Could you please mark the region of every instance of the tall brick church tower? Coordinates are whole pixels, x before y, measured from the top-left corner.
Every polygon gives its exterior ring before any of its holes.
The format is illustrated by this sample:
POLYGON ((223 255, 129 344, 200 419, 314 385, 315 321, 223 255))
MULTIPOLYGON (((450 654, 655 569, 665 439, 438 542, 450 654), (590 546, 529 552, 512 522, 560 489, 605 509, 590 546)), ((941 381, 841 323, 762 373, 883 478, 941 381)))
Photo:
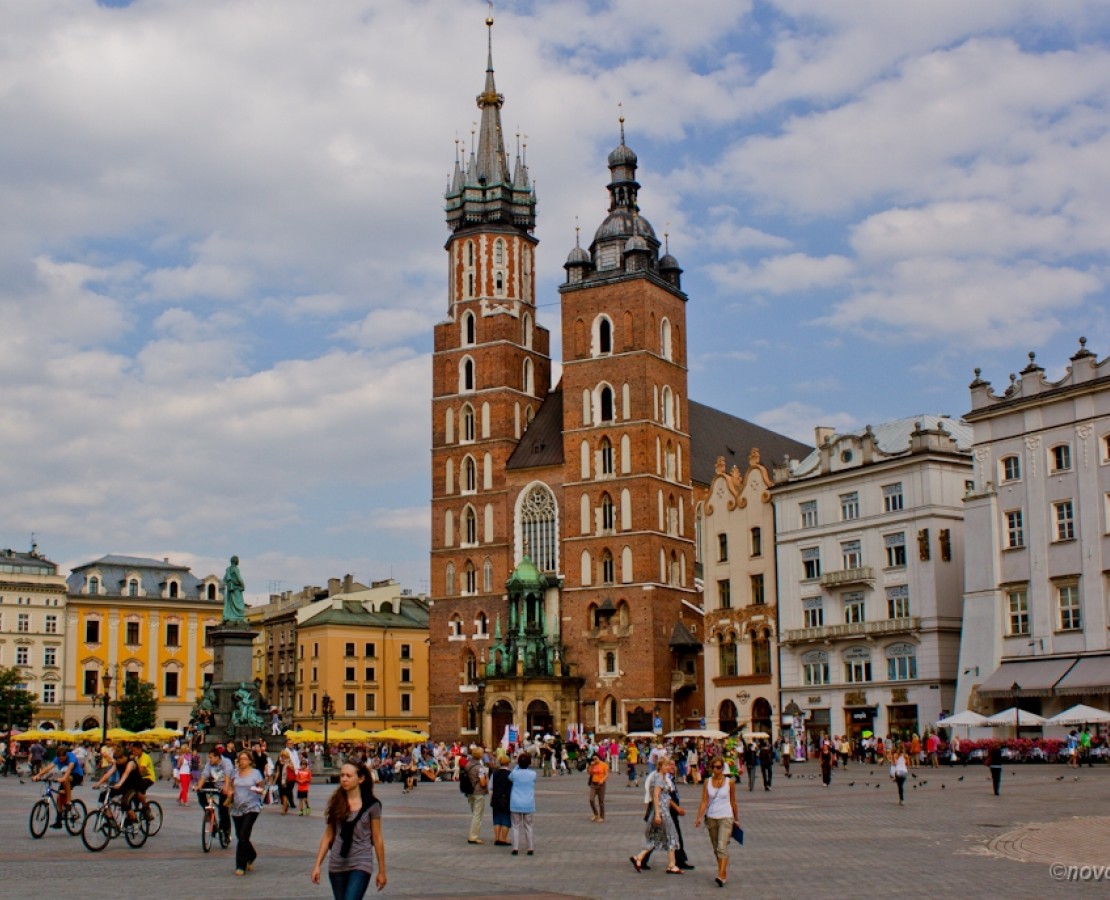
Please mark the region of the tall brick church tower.
MULTIPOLYGON (((495 614, 514 563, 507 536, 511 527, 505 480, 506 462, 546 395, 550 382, 549 331, 536 323, 534 269, 536 199, 525 163, 518 154, 511 174, 506 154, 500 112, 505 99, 495 87, 490 17, 488 60, 484 88, 476 99, 481 115, 477 144, 466 159, 457 157, 446 200, 449 270, 447 318, 435 327, 433 369, 431 596, 452 598, 457 624, 442 620, 444 605, 433 606, 432 627, 481 638, 493 630, 495 614)), ((432 641, 432 673, 450 671, 445 683, 432 678, 431 726, 455 735, 459 726, 458 657, 455 646, 432 641)), ((469 682, 478 673, 466 672, 469 682)))
POLYGON ((623 138, 609 157, 609 209, 588 250, 576 246, 566 263, 567 281, 561 288, 564 370, 561 384, 552 388, 548 331, 537 324, 534 289, 535 198, 525 161, 518 156, 510 173, 501 126, 502 96, 495 89, 491 37, 477 145, 457 160, 446 196, 449 272, 447 318, 435 327, 433 387, 430 661, 430 713, 433 738, 497 742, 512 725, 520 736, 584 730, 603 736, 651 729, 658 718, 666 731, 696 722, 701 675, 690 466, 684 296, 677 262, 666 252, 638 207, 637 158, 623 138))
POLYGON ((564 487, 568 521, 577 518, 577 528, 568 528, 564 548, 566 571, 562 606, 569 652, 572 632, 578 639, 575 657, 586 680, 585 702, 596 707, 596 719, 632 730, 651 730, 653 718, 661 718, 666 729, 683 727, 682 714, 672 706, 674 677, 694 678, 696 668, 682 675, 684 657, 695 663, 700 644, 680 622, 682 600, 696 603, 690 473, 690 439, 686 430, 687 386, 685 338, 685 296, 680 289, 680 269, 671 255, 659 256, 660 242, 638 208, 637 156, 625 143, 623 118, 620 145, 609 155, 609 211, 587 252, 576 246, 566 262, 567 282, 561 287, 564 358, 564 487))

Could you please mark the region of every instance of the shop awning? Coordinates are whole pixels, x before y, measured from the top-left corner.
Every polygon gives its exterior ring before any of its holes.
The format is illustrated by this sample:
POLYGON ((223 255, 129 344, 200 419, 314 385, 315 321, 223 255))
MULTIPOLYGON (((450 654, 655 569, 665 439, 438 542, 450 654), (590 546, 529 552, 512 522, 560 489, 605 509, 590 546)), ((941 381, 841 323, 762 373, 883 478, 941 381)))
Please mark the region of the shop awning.
POLYGON ((1096 656, 1094 657, 1080 657, 1075 665, 1059 682, 1055 687, 1055 693, 1062 695, 1110 694, 1110 656, 1096 656))
POLYGON ((1052 697, 1055 686, 1076 663, 1076 657, 1066 658, 1017 660, 1004 662, 994 671, 978 689, 978 694, 983 698, 1052 697), (1020 688, 1015 692, 1014 687, 1015 683, 1020 688))

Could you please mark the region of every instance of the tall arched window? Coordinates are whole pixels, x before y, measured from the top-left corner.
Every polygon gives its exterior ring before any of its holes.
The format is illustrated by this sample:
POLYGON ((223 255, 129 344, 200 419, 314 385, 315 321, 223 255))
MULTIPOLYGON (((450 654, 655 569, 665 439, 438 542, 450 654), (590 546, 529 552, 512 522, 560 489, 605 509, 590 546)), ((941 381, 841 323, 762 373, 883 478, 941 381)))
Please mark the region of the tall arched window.
POLYGON ((720 676, 736 676, 738 672, 738 663, 737 646, 735 638, 732 634, 721 635, 718 654, 719 672, 720 676))
POLYGON ((499 266, 504 265, 505 257, 505 248, 504 241, 500 239, 496 239, 494 246, 494 264, 499 266))
POLYGON ((666 318, 661 319, 660 334, 660 341, 661 355, 668 360, 672 359, 671 340, 671 328, 669 320, 666 318))
POLYGON ((465 442, 473 442, 475 439, 475 417, 474 408, 468 403, 462 407, 460 414, 460 441, 465 442))
POLYGON ((477 522, 477 516, 473 507, 467 506, 464 512, 464 535, 463 539, 466 544, 472 545, 477 543, 477 531, 478 527, 477 522))
POLYGON ((456 570, 453 562, 448 562, 446 566, 445 575, 445 593, 450 596, 455 594, 456 589, 455 578, 456 570))
POLYGON ((523 344, 526 349, 531 349, 533 342, 533 321, 531 315, 526 313, 523 317, 522 322, 522 328, 523 344))
POLYGON ((463 346, 474 345, 476 337, 476 322, 474 314, 468 311, 464 314, 462 324, 463 346))
POLYGON ((475 567, 472 561, 468 560, 465 569, 465 592, 468 594, 473 594, 477 592, 477 575, 475 567))
POLYGON ((607 585, 612 585, 615 581, 615 568, 613 556, 610 550, 604 549, 601 560, 601 583, 607 585))
POLYGON ((491 559, 486 559, 483 565, 483 592, 488 593, 492 592, 493 586, 493 565, 491 559))
POLYGON ((554 495, 546 485, 537 483, 522 494, 517 517, 519 521, 521 545, 518 556, 526 552, 541 572, 558 572, 557 543, 557 508, 554 495))
POLYGON ((464 458, 463 465, 463 483, 462 488, 465 492, 472 493, 476 491, 477 487, 477 466, 473 457, 468 455, 464 458))
POLYGON ((614 400, 612 387, 605 385, 601 387, 599 394, 599 421, 604 422, 612 422, 614 419, 614 400))
POLYGON ((596 344, 597 354, 610 354, 612 351, 612 325, 610 321, 607 317, 602 316, 597 320, 596 333, 596 344))
POLYGON ((179 598, 179 586, 177 580, 170 582, 168 586, 168 594, 169 598, 179 598))
POLYGON ((100 591, 100 579, 96 576, 91 576, 88 580, 88 588, 87 593, 90 595, 99 595, 100 591))
POLYGON ((614 527, 614 505, 611 496, 607 493, 603 493, 601 500, 601 527, 604 532, 608 533, 613 531, 614 527))
POLYGON ((128 596, 133 597, 137 597, 139 594, 139 583, 137 579, 131 578, 128 582, 128 596))
POLYGON ((526 394, 531 395, 535 394, 534 379, 534 370, 533 363, 531 359, 526 358, 523 363, 523 390, 526 394))
POLYGON ((614 458, 612 445, 610 441, 607 437, 603 437, 599 443, 600 473, 603 475, 612 475, 614 472, 614 458))
POLYGON ((471 391, 475 390, 475 370, 473 360, 469 357, 464 357, 460 363, 460 391, 471 391))
POLYGON ((770 635, 769 630, 765 629, 752 633, 752 675, 771 675, 770 635))
POLYGON ((672 393, 669 386, 664 386, 662 391, 661 408, 660 412, 663 424, 669 426, 672 422, 672 393))

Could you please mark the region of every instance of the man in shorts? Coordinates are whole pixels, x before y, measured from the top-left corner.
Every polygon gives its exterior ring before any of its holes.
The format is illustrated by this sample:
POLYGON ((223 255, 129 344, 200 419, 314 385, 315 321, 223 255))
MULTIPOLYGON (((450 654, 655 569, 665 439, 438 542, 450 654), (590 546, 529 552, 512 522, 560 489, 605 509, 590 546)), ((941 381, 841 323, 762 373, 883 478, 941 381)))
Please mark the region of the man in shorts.
POLYGON ((62 788, 63 801, 59 808, 58 814, 51 828, 58 829, 62 828, 61 812, 69 807, 73 788, 83 783, 84 772, 77 758, 65 743, 60 743, 57 748, 55 759, 32 778, 34 782, 48 777, 52 772, 62 788))

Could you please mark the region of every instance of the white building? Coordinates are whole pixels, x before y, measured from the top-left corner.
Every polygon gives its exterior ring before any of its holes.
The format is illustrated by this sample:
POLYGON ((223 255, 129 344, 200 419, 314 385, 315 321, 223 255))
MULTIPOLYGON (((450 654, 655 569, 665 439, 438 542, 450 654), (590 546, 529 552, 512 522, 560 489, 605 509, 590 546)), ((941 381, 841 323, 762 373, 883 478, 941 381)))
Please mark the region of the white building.
POLYGON ((779 688, 778 684, 775 563, 774 554, 774 512, 770 491, 772 483, 767 469, 760 463, 760 450, 752 447, 744 473, 735 465, 727 472, 724 459, 720 457, 703 508, 702 531, 705 544, 703 552, 705 628, 708 643, 705 661, 707 726, 730 732, 738 729, 777 734, 779 688))
POLYGON ((939 416, 917 416, 843 435, 817 429, 817 449, 800 463, 775 469, 773 495, 776 515, 782 705, 802 709, 809 742, 822 734, 859 736, 865 731, 901 737, 923 732, 952 706, 955 690, 963 577, 963 499, 971 475, 970 428, 962 422, 939 416))
POLYGON ((8 549, 0 550, 0 666, 18 668, 21 680, 18 686, 35 695, 35 713, 32 722, 35 727, 64 728, 62 687, 64 668, 64 643, 66 580, 58 574, 56 564, 44 558, 33 545, 29 554, 8 549))
POLYGON ((999 397, 978 374, 971 385, 972 410, 966 417, 974 429, 975 491, 966 500, 966 575, 959 685, 955 705, 989 713, 1013 705, 1049 716, 1082 701, 1105 709, 1110 701, 1110 614, 1107 607, 1107 574, 1110 569, 1110 359, 1099 363, 1082 341, 1065 375, 1057 382, 1048 381, 1030 353, 1030 362, 999 397))

